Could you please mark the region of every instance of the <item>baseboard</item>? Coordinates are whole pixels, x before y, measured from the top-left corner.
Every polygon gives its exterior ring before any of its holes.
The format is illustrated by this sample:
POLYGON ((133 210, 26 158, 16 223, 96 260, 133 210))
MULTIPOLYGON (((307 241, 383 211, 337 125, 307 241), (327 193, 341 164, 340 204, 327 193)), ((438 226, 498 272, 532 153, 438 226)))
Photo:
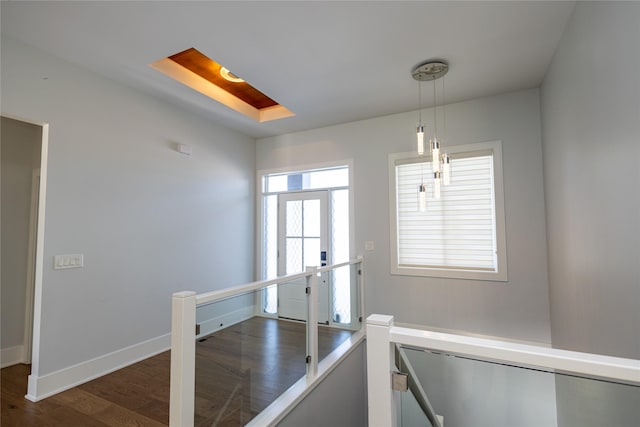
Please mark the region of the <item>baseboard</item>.
POLYGON ((200 326, 200 332, 195 338, 201 338, 240 322, 247 320, 255 316, 254 310, 254 306, 249 306, 206 320, 198 322, 200 326))
POLYGON ((16 346, 0 350, 0 368, 3 368, 24 362, 24 345, 16 346))
POLYGON ((28 391, 25 397, 29 400, 35 402, 107 374, 170 349, 170 333, 116 351, 54 372, 40 376, 30 375, 28 381, 28 391))

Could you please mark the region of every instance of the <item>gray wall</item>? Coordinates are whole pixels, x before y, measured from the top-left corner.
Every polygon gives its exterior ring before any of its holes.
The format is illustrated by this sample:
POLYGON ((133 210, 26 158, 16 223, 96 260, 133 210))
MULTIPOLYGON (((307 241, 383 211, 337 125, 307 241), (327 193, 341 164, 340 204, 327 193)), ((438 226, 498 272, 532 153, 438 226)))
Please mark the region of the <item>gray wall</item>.
POLYGON ((577 6, 545 78, 542 90, 542 107, 544 167, 548 246, 552 336, 553 347, 640 359, 640 174, 638 164, 640 157, 640 58, 640 2, 581 2, 577 6))
POLYGON ((3 37, 2 43, 2 108, 6 113, 50 123, 44 266, 40 352, 40 376, 169 333, 171 293, 187 289, 200 292, 253 281, 255 141, 170 105, 3 37), (84 253, 85 267, 80 269, 52 270, 54 254, 84 253), (174 151, 177 142, 193 146, 193 156, 189 157, 174 151))
POLYGON ((365 365, 366 355, 366 346, 363 342, 338 366, 290 413, 279 423, 277 427, 298 427, 302 426, 309 427, 363 427, 367 426, 366 373, 365 365))
MULTIPOLYGON (((257 170, 350 159, 354 162, 355 232, 355 254, 364 253, 364 241, 375 241, 375 251, 366 252, 366 312, 395 315, 396 321, 482 334, 549 343, 550 337, 542 165, 539 94, 536 89, 449 105, 447 109, 447 144, 463 144, 495 140, 503 140, 503 156, 507 250, 509 282, 500 282, 414 277, 390 275, 389 237, 388 153, 415 151, 415 131, 417 111, 259 140, 256 145, 257 170)), ((428 111, 422 116, 429 118, 433 115, 428 111)))
POLYGON ((40 167, 40 161, 42 128, 38 126, 7 118, 2 116, 0 125, 1 165, 1 284, 1 316, 0 320, 1 330, 1 350, 23 345, 25 322, 30 217, 33 170, 40 167))
MULTIPOLYGON (((548 245, 552 341, 554 347, 631 358, 640 360, 640 179, 638 164, 640 157, 640 51, 640 4, 629 2, 585 3, 577 5, 542 85, 542 111, 544 166, 548 245)), ((558 375, 556 382, 558 425, 562 427, 585 426, 609 426, 624 427, 637 424, 637 409, 640 404, 640 391, 633 387, 558 375)))

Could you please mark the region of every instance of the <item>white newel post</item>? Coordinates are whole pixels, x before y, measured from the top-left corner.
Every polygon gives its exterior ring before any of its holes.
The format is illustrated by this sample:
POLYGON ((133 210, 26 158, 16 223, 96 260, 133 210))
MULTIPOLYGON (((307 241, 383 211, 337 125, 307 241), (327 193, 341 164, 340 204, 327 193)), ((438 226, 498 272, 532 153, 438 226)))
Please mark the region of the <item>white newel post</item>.
POLYGON ((196 293, 191 291, 184 291, 172 294, 172 315, 171 348, 170 393, 170 418, 169 423, 170 427, 192 427, 194 423, 195 367, 195 347, 196 293))
POLYGON ((318 284, 317 267, 307 267, 306 272, 311 273, 307 280, 307 286, 309 290, 307 297, 307 355, 312 357, 310 363, 307 363, 307 377, 311 379, 315 378, 318 373, 318 288, 318 284))
POLYGON ((393 353, 392 346, 389 339, 390 329, 393 325, 394 320, 393 316, 373 314, 367 318, 366 334, 368 407, 368 419, 370 427, 395 427, 397 423, 395 398, 393 393, 391 379, 393 353))

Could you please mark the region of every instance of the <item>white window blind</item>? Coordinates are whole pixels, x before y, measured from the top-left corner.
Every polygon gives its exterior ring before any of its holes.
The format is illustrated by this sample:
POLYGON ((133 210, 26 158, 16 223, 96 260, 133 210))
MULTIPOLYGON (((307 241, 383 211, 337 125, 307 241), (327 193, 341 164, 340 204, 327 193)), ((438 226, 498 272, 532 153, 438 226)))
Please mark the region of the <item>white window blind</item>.
MULTIPOLYGON (((499 261, 498 236, 496 216, 496 196, 494 162, 494 151, 490 149, 451 153, 451 184, 441 186, 441 198, 433 199, 433 176, 431 163, 424 161, 424 157, 407 157, 394 159, 395 185, 395 227, 396 273, 411 274, 400 270, 422 270, 463 272, 461 276, 441 276, 451 277, 475 278, 473 272, 494 274, 498 273, 499 261), (418 187, 423 182, 427 185, 427 211, 420 212, 418 206, 418 187)), ((438 276, 439 274, 417 274, 438 276)))
POLYGON ((451 164, 452 174, 451 185, 441 187, 441 197, 437 200, 433 199, 432 194, 428 191, 427 212, 419 212, 417 204, 417 190, 425 171, 430 177, 431 163, 418 163, 402 164, 397 166, 398 242, 400 266, 417 267, 465 269, 496 271, 495 246, 492 159, 491 154, 473 157, 452 158, 451 164))

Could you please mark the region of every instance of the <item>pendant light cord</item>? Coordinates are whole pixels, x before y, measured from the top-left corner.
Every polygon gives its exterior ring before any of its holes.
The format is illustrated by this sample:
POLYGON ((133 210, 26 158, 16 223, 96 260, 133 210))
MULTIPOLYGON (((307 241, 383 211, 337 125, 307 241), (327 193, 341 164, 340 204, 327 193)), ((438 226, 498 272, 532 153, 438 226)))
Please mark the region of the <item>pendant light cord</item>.
POLYGON ((422 111, 422 107, 421 98, 422 98, 421 93, 421 81, 418 81, 418 96, 419 114, 419 125, 422 125, 422 114, 421 116, 422 111))
MULTIPOLYGON (((442 76, 442 96, 443 110, 442 114, 443 118, 443 141, 446 137, 446 129, 447 131, 446 122, 446 106, 445 101, 446 103, 445 92, 445 76, 442 76)), ((443 147, 442 143, 441 142, 441 147, 443 147)))

